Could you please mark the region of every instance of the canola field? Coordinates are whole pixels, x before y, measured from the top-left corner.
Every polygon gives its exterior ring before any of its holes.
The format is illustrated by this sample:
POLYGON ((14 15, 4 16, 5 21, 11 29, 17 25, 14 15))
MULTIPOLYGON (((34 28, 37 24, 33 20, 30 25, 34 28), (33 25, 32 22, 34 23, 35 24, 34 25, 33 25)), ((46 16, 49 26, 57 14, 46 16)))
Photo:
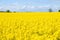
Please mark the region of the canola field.
POLYGON ((0 13, 0 40, 60 40, 60 13, 56 12, 50 12, 52 13, 46 12, 18 12, 16 13, 0 13))

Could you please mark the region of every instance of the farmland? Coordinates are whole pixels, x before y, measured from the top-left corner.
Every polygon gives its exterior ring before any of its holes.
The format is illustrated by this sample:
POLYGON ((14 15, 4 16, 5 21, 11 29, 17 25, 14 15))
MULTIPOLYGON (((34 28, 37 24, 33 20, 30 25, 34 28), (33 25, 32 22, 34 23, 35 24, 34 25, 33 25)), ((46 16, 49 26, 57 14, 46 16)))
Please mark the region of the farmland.
POLYGON ((50 12, 52 13, 48 12, 18 12, 16 13, 0 13, 0 40, 60 40, 60 13, 58 12, 50 12))

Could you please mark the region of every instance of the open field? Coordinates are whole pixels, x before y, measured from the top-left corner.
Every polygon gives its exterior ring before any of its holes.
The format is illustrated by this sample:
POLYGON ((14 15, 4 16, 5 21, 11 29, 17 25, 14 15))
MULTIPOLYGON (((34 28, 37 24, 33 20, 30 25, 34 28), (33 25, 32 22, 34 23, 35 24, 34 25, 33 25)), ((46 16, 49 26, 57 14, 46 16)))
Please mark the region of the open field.
POLYGON ((52 13, 46 12, 18 12, 16 13, 0 13, 0 40, 60 40, 60 13, 58 12, 50 12, 52 13))

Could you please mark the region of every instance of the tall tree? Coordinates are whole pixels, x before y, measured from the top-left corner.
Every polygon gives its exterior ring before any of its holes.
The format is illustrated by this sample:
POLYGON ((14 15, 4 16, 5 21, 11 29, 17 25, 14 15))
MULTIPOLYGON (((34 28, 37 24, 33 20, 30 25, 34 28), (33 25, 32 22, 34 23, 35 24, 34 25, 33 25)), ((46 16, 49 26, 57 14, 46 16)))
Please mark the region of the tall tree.
POLYGON ((6 10, 6 12, 10 12, 10 10, 6 10))
POLYGON ((50 7, 49 12, 52 12, 52 9, 50 7))
POLYGON ((60 12, 60 10, 57 11, 60 12))

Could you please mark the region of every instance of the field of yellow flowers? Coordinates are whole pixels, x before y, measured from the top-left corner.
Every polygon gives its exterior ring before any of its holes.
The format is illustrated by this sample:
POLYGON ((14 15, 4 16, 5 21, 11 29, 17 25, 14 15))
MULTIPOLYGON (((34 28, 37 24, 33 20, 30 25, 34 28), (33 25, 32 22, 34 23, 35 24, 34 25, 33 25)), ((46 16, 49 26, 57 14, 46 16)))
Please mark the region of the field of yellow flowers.
POLYGON ((60 13, 56 12, 50 12, 52 13, 48 12, 18 12, 16 13, 0 13, 0 40, 60 40, 60 13))

